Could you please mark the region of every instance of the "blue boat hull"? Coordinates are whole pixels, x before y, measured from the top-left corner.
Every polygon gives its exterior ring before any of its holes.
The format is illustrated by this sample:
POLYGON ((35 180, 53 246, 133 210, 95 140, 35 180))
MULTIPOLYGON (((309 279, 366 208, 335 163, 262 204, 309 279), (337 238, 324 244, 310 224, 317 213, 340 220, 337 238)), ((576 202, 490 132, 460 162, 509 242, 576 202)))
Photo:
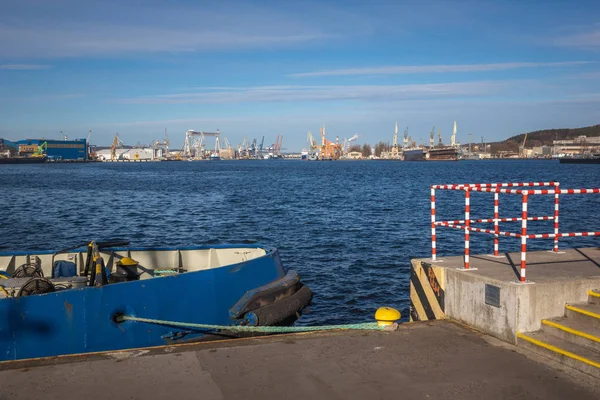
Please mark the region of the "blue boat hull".
POLYGON ((115 319, 120 314, 154 319, 222 325, 237 324, 230 311, 247 292, 255 288, 275 285, 287 275, 276 250, 272 250, 260 257, 232 265, 151 279, 110 284, 102 287, 89 287, 59 291, 40 295, 0 299, 0 361, 14 360, 62 355, 156 346, 191 340, 201 340, 207 332, 193 331, 161 325, 127 321, 118 323, 115 319))

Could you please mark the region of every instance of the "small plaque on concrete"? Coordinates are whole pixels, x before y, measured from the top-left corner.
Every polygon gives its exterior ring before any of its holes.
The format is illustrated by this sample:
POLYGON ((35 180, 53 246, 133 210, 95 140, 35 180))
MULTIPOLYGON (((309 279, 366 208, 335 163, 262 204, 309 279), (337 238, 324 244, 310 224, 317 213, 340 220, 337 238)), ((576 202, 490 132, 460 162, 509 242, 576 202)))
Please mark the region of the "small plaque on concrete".
POLYGON ((500 288, 492 285, 486 284, 485 287, 485 303, 492 306, 500 308, 500 288))

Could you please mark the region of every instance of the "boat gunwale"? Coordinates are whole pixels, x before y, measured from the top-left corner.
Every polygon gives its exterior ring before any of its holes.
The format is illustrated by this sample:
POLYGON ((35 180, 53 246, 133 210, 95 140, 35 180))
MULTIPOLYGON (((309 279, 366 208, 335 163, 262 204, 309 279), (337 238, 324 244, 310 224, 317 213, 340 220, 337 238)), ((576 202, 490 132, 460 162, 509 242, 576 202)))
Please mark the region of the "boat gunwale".
MULTIPOLYGON (((257 244, 228 244, 226 245, 209 245, 187 246, 180 247, 176 246, 160 247, 112 247, 102 248, 100 252, 113 251, 180 251, 199 250, 222 249, 248 248, 265 250, 267 255, 276 249, 257 244)), ((37 250, 0 252, 0 257, 9 256, 35 255, 38 254, 42 255, 51 254, 64 254, 84 252, 87 251, 87 246, 83 246, 63 252, 60 250, 37 250)))

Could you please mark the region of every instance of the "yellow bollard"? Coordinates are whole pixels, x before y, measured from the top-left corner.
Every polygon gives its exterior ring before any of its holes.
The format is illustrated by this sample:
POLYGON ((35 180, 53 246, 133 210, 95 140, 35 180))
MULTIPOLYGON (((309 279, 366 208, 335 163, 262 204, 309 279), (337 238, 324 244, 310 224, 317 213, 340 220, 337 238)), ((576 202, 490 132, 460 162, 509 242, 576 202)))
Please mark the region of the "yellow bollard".
POLYGON ((375 317, 377 321, 378 325, 384 327, 393 325, 395 321, 399 320, 401 317, 401 313, 397 310, 393 308, 389 307, 382 307, 376 310, 375 317))

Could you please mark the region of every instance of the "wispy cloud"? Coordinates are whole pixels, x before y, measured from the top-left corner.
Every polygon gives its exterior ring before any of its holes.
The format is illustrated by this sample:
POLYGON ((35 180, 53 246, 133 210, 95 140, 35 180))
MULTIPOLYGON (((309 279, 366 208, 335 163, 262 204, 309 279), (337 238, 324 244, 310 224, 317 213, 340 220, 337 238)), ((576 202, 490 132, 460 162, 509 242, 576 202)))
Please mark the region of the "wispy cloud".
POLYGON ((571 47, 585 48, 596 49, 600 49, 600 26, 598 26, 590 31, 566 35, 553 40, 553 44, 560 46, 571 47))
POLYGON ((69 13, 58 12, 58 8, 42 4, 32 7, 16 4, 6 10, 6 21, 0 24, 0 53, 2 57, 65 57, 98 56, 163 52, 170 53, 255 49, 267 49, 297 46, 301 44, 318 42, 336 35, 333 30, 305 19, 283 8, 277 9, 243 3, 226 5, 215 3, 211 5, 179 4, 157 1, 141 7, 125 2, 108 1, 85 3, 67 0, 69 13))
POLYGON ((85 94, 71 93, 67 93, 65 94, 43 94, 28 96, 16 96, 0 98, 0 101, 23 102, 31 102, 46 101, 44 102, 52 101, 67 100, 85 97, 85 94))
POLYGON ((51 67, 48 65, 34 64, 0 64, 0 69, 5 70, 36 70, 47 69, 51 67))
POLYGON ((600 79, 600 71, 594 71, 590 72, 587 72, 573 75, 569 76, 569 78, 582 79, 600 79))
POLYGON ((340 76, 353 75, 380 75, 403 74, 445 73, 464 72, 478 72, 507 70, 540 67, 561 67, 582 65, 591 63, 588 61, 570 61, 568 62, 520 62, 502 63, 480 64, 444 65, 411 65, 389 66, 357 68, 338 69, 299 73, 288 75, 294 77, 340 76))
POLYGON ((347 100, 384 101, 399 99, 431 97, 464 96, 480 95, 499 91, 503 88, 515 86, 516 81, 479 81, 475 82, 441 83, 431 84, 385 85, 318 86, 267 86, 245 87, 208 87, 192 93, 165 94, 122 99, 118 101, 125 103, 152 104, 219 103, 289 102, 347 100))

